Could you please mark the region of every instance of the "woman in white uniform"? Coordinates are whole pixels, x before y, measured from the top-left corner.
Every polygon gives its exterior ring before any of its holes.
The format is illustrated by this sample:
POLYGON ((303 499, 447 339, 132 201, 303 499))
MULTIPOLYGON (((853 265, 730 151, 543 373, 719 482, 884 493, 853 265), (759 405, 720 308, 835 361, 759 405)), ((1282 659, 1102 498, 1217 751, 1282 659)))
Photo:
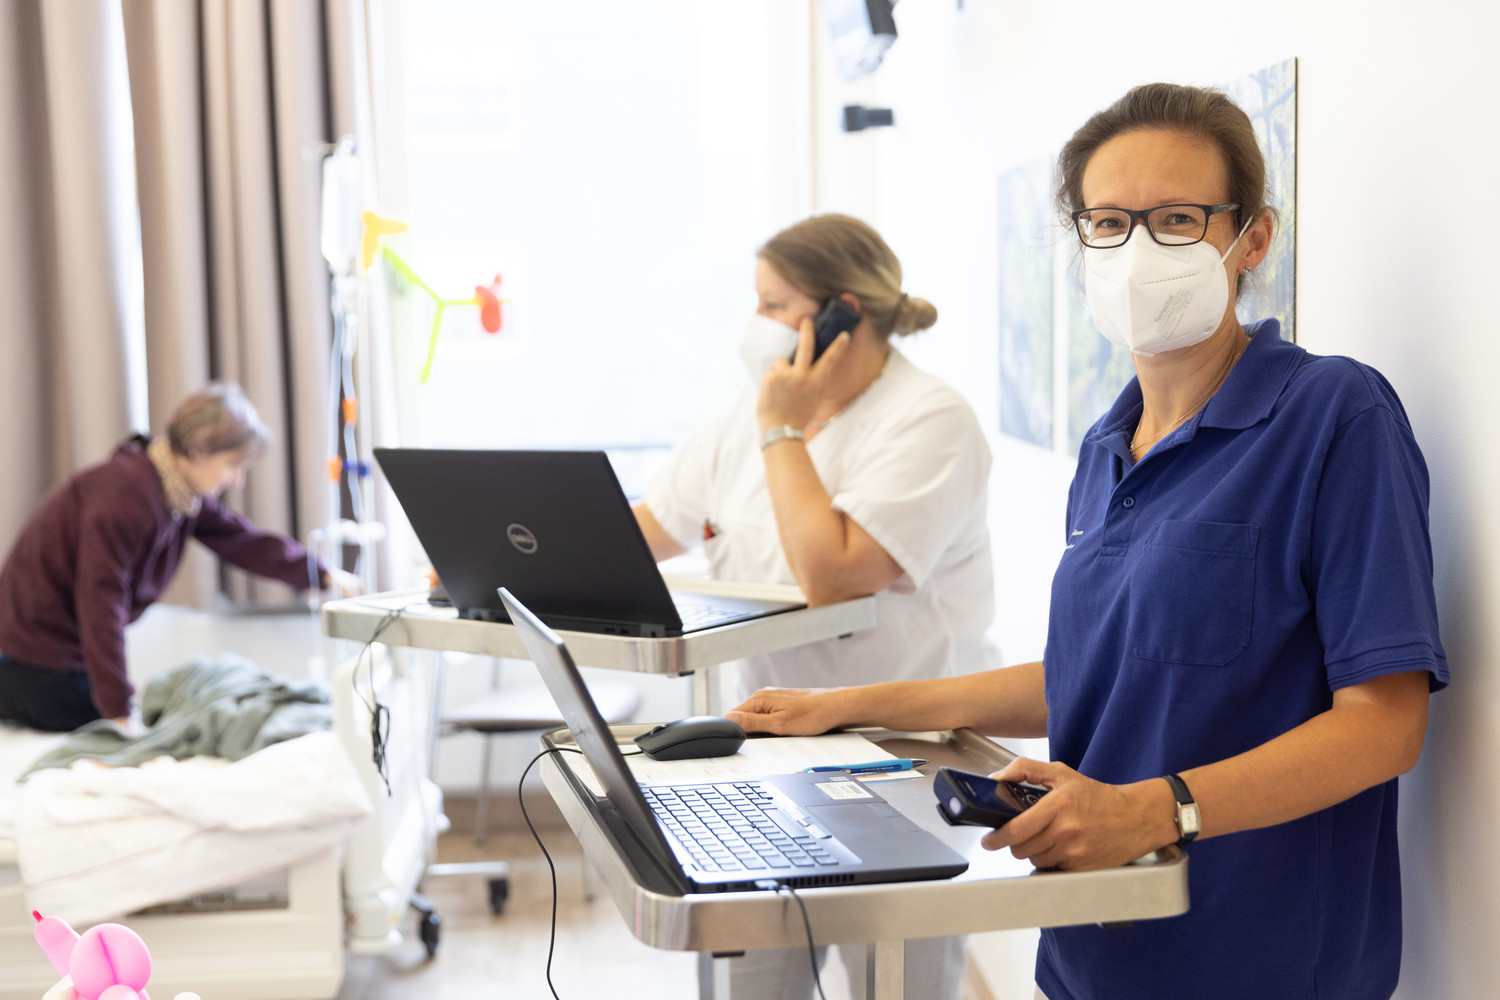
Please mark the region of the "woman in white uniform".
MULTIPOLYGON (((829 214, 806 219, 773 236, 759 251, 754 272, 758 305, 740 347, 755 384, 693 435, 652 482, 634 512, 658 561, 703 544, 715 579, 797 584, 813 606, 874 594, 878 624, 866 631, 743 661, 735 677, 739 699, 767 686, 829 686, 945 676, 985 669, 995 660, 985 635, 994 614, 993 571, 986 520, 990 452, 973 411, 953 388, 915 367, 889 341, 932 326, 938 315, 933 304, 902 292, 900 262, 873 227, 848 216, 829 214), (837 300, 848 309, 837 336, 818 355, 814 320, 837 300)), ((753 952, 735 962, 733 996, 810 996, 809 964, 782 953, 753 952)), ((956 997, 963 967, 961 939, 930 939, 907 946, 908 996, 956 997)))

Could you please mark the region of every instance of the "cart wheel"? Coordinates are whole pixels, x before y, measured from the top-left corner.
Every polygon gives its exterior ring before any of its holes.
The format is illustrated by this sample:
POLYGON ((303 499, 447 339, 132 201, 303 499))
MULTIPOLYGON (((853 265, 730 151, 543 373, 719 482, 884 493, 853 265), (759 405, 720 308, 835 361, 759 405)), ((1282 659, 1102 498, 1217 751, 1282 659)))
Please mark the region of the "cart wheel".
POLYGON ((505 903, 508 897, 508 879, 504 877, 488 879, 490 902, 490 908, 493 915, 500 915, 503 911, 505 903))
POLYGON ((421 915, 419 930, 420 939, 426 949, 426 955, 429 960, 435 956, 440 937, 441 919, 435 912, 428 912, 421 915))

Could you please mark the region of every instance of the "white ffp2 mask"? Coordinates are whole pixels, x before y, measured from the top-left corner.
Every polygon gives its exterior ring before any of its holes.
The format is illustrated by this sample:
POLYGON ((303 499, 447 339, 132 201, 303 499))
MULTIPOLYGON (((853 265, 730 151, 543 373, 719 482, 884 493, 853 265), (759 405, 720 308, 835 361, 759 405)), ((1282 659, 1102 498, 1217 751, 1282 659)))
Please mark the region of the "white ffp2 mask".
POLYGON ((775 357, 789 358, 798 346, 799 331, 763 315, 756 313, 751 316, 742 335, 739 346, 739 353, 753 380, 758 381, 770 369, 775 357))
POLYGON ((1221 324, 1228 304, 1229 282, 1222 264, 1249 226, 1249 221, 1222 255, 1207 240, 1185 246, 1162 246, 1147 231, 1136 233, 1119 248, 1084 248, 1086 294, 1094 321, 1106 338, 1133 353, 1147 356, 1197 344, 1208 338, 1221 324))

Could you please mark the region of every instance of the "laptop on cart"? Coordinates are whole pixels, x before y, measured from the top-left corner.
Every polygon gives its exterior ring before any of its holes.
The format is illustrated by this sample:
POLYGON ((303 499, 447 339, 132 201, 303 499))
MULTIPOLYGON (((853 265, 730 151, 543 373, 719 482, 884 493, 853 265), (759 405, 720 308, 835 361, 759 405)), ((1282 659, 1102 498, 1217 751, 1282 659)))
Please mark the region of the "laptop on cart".
POLYGON ((667 589, 605 451, 392 449, 375 448, 375 456, 453 604, 464 618, 503 622, 509 620, 496 592, 501 586, 526 595, 532 607, 557 629, 641 637, 672 637, 801 608, 801 603, 731 597, 667 589))
POLYGON ((588 764, 604 788, 607 801, 600 814, 618 841, 638 847, 678 893, 765 890, 782 884, 793 888, 950 878, 968 869, 968 860, 930 832, 919 827, 867 785, 846 775, 796 773, 677 784, 638 784, 560 636, 505 589, 498 593, 588 764))

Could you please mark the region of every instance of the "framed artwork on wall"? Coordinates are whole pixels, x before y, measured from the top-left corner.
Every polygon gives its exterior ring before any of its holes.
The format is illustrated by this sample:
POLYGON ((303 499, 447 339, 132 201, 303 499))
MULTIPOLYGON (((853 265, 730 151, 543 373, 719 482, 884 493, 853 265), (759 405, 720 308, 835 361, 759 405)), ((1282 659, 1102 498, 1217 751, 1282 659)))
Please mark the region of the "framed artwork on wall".
POLYGON ((1039 159, 1001 174, 999 188, 1000 233, 999 276, 1000 325, 1000 428, 1002 433, 1047 448, 1053 448, 1054 424, 1054 382, 1053 251, 1057 235, 1050 205, 1051 163, 1039 159))
POLYGON ((1250 117, 1266 159, 1270 202, 1278 216, 1270 254, 1249 276, 1237 306, 1237 315, 1246 323, 1267 318, 1278 318, 1284 339, 1295 340, 1296 136, 1296 59, 1289 59, 1226 84, 1223 89, 1250 117))

